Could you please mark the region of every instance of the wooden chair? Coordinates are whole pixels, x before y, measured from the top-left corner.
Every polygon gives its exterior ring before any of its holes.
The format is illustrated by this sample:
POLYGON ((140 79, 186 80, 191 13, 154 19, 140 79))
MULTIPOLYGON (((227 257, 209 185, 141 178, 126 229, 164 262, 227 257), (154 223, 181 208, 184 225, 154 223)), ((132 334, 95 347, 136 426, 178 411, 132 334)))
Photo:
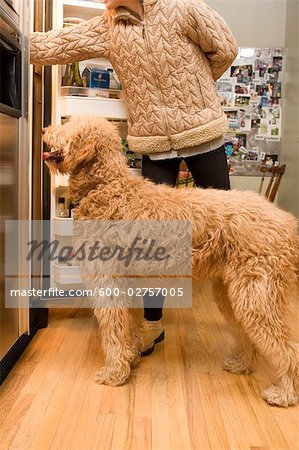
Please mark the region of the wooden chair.
POLYGON ((260 170, 263 174, 260 183, 258 191, 259 194, 263 194, 270 202, 274 202, 276 197, 281 180, 284 173, 285 173, 286 166, 285 164, 281 166, 267 166, 265 165, 261 166, 260 170), (269 178, 268 184, 264 192, 263 191, 265 178, 269 178), (266 174, 270 174, 270 176, 266 177, 266 174))

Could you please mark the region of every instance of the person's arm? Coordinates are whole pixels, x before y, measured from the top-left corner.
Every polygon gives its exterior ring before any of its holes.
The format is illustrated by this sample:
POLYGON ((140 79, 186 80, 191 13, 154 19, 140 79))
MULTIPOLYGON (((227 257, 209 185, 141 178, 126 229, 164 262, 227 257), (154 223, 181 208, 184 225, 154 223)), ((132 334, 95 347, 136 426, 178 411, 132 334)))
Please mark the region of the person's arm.
POLYGON ((30 37, 30 62, 33 64, 52 65, 57 64, 65 64, 95 57, 108 57, 109 53, 109 32, 106 14, 70 27, 66 27, 62 29, 49 31, 45 33, 39 32, 33 33, 30 37))
POLYGON ((201 0, 190 0, 187 25, 187 34, 193 42, 199 45, 209 60, 214 80, 217 80, 230 66, 238 54, 238 49, 234 38, 230 29, 222 17, 214 10, 201 0))

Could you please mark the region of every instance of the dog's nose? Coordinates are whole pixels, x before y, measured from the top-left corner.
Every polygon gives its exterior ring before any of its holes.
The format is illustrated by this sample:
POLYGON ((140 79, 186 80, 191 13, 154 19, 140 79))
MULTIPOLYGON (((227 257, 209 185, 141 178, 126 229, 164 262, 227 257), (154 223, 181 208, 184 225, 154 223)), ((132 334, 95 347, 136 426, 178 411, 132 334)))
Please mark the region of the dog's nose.
POLYGON ((43 133, 41 134, 45 134, 47 127, 44 127, 41 132, 43 133))

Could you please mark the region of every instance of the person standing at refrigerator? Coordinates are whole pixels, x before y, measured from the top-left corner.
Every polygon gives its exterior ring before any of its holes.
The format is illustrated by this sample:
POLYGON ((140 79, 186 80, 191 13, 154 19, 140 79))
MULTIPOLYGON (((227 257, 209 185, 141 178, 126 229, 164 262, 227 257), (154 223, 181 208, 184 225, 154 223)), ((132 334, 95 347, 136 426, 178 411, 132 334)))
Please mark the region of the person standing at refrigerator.
MULTIPOLYGON (((180 162, 184 159, 197 186, 204 188, 230 189, 230 185, 223 136, 227 129, 227 121, 216 92, 215 82, 229 67, 237 56, 237 46, 231 31, 221 16, 201 0, 105 0, 107 10, 103 15, 73 26, 44 33, 36 32, 31 37, 31 62, 45 65, 62 64, 100 57, 109 59, 118 75, 127 102, 128 122, 128 142, 130 150, 143 155, 142 174, 156 183, 165 183, 174 186, 178 175, 180 162)), ((156 343, 165 338, 162 323, 163 296, 144 297, 144 322, 142 327, 145 346, 143 350, 144 355, 151 353, 156 343)))

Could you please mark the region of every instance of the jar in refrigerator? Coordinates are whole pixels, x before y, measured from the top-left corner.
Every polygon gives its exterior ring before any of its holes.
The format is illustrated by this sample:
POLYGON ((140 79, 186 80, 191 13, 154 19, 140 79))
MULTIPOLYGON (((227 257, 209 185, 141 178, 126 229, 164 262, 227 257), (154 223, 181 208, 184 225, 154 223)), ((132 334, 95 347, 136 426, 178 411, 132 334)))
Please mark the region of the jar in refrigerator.
POLYGON ((77 62, 72 64, 72 83, 71 85, 75 87, 83 87, 83 83, 81 75, 80 76, 79 63, 77 62))
POLYGON ((62 78, 62 86, 71 86, 72 84, 72 64, 67 64, 64 74, 62 78))
POLYGON ((107 70, 109 73, 109 87, 110 89, 114 89, 118 90, 119 89, 119 85, 114 74, 114 73, 113 69, 109 68, 107 70))
POLYGON ((74 209, 75 207, 74 203, 70 202, 68 209, 69 213, 69 217, 72 218, 73 218, 74 209))
POLYGON ((67 208, 66 205, 66 201, 64 197, 59 197, 58 200, 57 216, 63 218, 65 218, 69 217, 69 213, 67 208))

